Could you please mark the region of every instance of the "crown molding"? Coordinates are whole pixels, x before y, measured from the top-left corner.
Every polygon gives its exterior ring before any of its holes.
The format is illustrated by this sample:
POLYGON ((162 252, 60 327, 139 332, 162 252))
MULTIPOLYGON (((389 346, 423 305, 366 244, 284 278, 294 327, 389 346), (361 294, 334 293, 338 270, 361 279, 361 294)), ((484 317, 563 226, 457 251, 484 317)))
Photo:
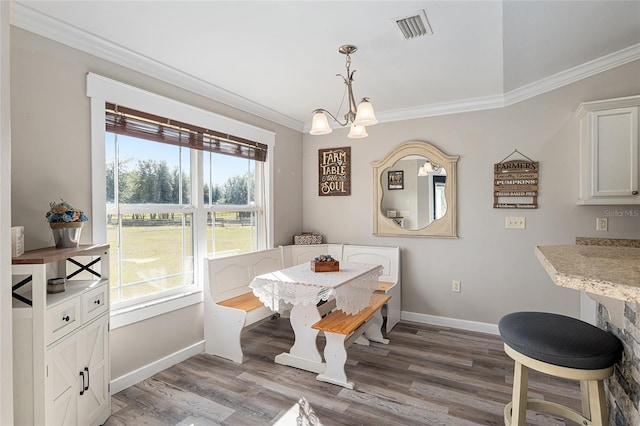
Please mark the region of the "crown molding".
POLYGON ((376 114, 380 122, 388 122, 422 118, 468 112, 499 108, 505 106, 503 94, 490 96, 446 102, 416 107, 387 111, 376 114))
POLYGON ((381 112, 377 114, 378 122, 387 122, 429 117, 499 108, 512 105, 581 80, 597 74, 640 59, 640 43, 596 59, 515 89, 504 94, 428 105, 417 107, 381 112))
POLYGON ((640 59, 640 43, 621 50, 560 72, 553 75, 529 84, 520 87, 505 94, 505 106, 511 105, 570 84, 639 59, 640 59))
MULTIPOLYGON (((168 83, 297 131, 308 132, 311 124, 304 123, 214 85, 203 80, 99 37, 93 35, 34 10, 22 2, 11 2, 11 24, 15 26, 138 72, 140 72, 168 83)), ((502 94, 473 98, 381 112, 377 113, 377 117, 380 122, 391 122, 499 108, 515 104, 539 95, 636 60, 640 59, 640 43, 561 72, 502 94)))
POLYGON ((142 55, 136 53, 124 47, 91 34, 74 26, 69 25, 33 9, 21 2, 12 2, 11 24, 20 28, 130 69, 145 74, 194 93, 205 96, 219 102, 292 129, 298 131, 302 131, 304 123, 214 85, 194 76, 142 55))

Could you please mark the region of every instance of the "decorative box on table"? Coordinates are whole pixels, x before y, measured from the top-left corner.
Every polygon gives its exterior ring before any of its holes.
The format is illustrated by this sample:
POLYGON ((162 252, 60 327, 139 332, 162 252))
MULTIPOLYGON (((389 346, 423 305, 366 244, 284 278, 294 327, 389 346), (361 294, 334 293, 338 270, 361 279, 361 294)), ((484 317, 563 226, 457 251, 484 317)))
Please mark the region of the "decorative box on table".
POLYGON ((323 240, 322 235, 304 232, 300 235, 294 235, 293 240, 294 245, 322 244, 323 240))
POLYGON ((339 271, 339 262, 337 261, 332 261, 318 262, 312 261, 311 264, 311 270, 314 272, 324 272, 339 271))

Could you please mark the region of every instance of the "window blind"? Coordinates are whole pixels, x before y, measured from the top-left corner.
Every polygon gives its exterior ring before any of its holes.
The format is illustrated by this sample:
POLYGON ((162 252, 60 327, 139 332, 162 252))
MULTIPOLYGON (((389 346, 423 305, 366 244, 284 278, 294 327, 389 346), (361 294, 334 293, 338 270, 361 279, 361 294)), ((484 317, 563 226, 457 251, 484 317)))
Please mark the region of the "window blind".
POLYGON ((107 132, 120 134, 168 144, 239 157, 264 162, 267 156, 267 145, 235 136, 166 118, 107 102, 105 108, 106 116, 105 120, 107 132))

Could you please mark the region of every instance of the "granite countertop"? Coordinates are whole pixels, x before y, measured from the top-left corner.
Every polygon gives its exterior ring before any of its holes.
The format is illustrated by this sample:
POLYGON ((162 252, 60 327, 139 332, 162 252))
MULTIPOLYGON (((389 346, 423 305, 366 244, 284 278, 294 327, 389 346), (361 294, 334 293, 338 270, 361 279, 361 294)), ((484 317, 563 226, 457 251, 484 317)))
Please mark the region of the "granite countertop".
POLYGON ((538 258, 549 275, 557 285, 611 298, 640 303, 640 248, 625 246, 589 245, 555 245, 553 246, 538 246, 535 251, 538 258))

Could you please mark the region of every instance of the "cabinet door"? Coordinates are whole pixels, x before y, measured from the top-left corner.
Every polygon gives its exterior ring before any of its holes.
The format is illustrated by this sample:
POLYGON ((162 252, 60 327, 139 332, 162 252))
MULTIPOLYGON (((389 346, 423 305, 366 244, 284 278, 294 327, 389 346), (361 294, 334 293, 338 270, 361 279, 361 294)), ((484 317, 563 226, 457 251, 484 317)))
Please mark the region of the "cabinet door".
POLYGON ((46 363, 46 378, 45 393, 46 397, 45 414, 47 425, 98 425, 105 421, 110 409, 109 380, 110 372, 108 359, 108 328, 109 314, 105 315, 61 340, 47 350, 46 363))
POLYGON ((84 425, 101 424, 101 418, 107 409, 107 416, 110 405, 109 384, 110 377, 109 354, 108 326, 109 316, 108 313, 83 328, 83 338, 80 349, 82 365, 78 368, 84 372, 86 379, 85 389, 82 395, 78 395, 78 415, 84 425))
POLYGON ((46 424, 55 425, 77 425, 77 398, 81 389, 81 382, 79 378, 78 362, 80 333, 74 333, 47 350, 46 355, 45 410, 46 424))
POLYGON ((593 112, 590 131, 591 137, 591 197, 630 197, 637 194, 639 177, 638 172, 639 155, 638 150, 638 107, 627 107, 593 112))

